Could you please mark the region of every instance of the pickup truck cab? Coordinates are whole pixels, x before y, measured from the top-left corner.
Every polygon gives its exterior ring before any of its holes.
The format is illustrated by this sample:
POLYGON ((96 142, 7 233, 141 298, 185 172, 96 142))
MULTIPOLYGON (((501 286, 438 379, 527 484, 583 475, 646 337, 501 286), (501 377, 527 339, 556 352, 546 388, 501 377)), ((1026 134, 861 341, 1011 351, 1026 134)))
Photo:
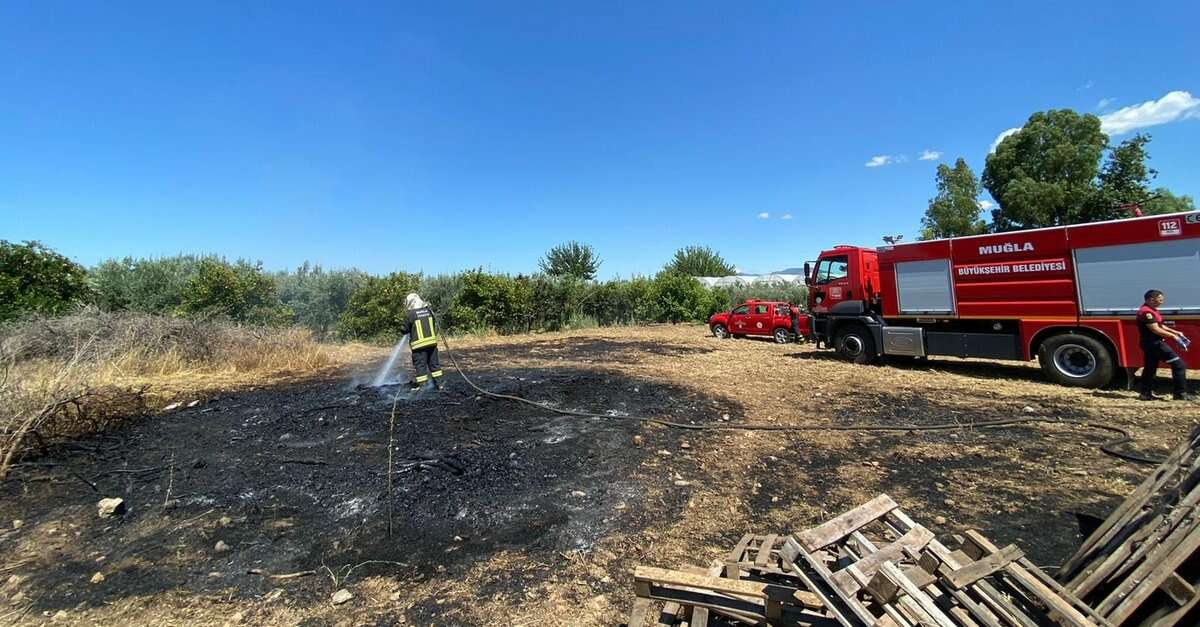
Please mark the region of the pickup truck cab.
POLYGON ((768 336, 773 337, 776 342, 781 344, 801 339, 808 335, 808 319, 794 306, 786 302, 749 300, 727 312, 713 314, 709 321, 709 327, 714 336, 719 338, 738 337, 749 335, 768 336), (801 338, 794 338, 792 330, 792 321, 793 309, 799 318, 801 338))

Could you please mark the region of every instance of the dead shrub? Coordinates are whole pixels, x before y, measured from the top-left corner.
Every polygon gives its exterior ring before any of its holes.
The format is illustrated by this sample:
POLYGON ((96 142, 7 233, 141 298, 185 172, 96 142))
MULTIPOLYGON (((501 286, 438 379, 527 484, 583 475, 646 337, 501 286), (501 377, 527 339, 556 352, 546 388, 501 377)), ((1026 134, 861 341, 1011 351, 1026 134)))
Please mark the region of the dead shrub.
POLYGON ((0 330, 0 479, 32 443, 42 443, 107 428, 113 421, 143 415, 166 404, 179 394, 212 385, 231 388, 230 382, 253 385, 272 377, 310 373, 341 363, 338 354, 342 347, 318 343, 307 329, 250 327, 221 321, 202 321, 128 312, 111 313, 90 308, 59 318, 37 317, 10 324, 0 330))

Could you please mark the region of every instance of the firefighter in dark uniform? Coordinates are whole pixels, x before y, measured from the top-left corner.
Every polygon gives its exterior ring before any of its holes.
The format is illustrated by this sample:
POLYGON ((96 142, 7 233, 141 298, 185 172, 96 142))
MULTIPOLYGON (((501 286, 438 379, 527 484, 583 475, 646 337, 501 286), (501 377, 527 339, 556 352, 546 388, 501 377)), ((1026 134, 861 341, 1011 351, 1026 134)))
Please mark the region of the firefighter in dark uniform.
POLYGON ((788 305, 791 321, 793 338, 794 342, 799 343, 805 341, 800 331, 800 315, 799 308, 790 304, 788 305))
POLYGON ((415 293, 409 293, 406 298, 406 316, 401 327, 402 333, 409 336, 413 364, 416 375, 411 387, 416 390, 424 386, 433 386, 440 390, 442 386, 441 378, 443 374, 440 364, 437 345, 438 341, 433 313, 425 302, 415 293))
POLYGON ((1164 325, 1164 320, 1158 309, 1165 301, 1163 293, 1158 290, 1148 290, 1144 296, 1144 304, 1137 310, 1137 324, 1139 332, 1140 346, 1144 356, 1144 363, 1139 400, 1156 400, 1152 393, 1158 367, 1160 362, 1168 364, 1172 371, 1174 390, 1173 399, 1178 400, 1190 400, 1194 398, 1186 391, 1186 368, 1178 354, 1166 343, 1168 339, 1176 341, 1185 351, 1191 343, 1183 334, 1164 325))

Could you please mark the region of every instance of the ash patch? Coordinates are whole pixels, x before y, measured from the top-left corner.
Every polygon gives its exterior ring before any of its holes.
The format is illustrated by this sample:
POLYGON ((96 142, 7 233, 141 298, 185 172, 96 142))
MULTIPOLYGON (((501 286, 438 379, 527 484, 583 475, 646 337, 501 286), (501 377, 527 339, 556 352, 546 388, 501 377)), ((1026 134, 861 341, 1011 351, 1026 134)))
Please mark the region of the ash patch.
MULTIPOLYGON (((471 372, 479 384, 496 391, 614 415, 608 418, 578 418, 470 393, 460 378, 447 376, 451 391, 410 393, 401 386, 357 388, 329 380, 232 394, 126 427, 106 437, 116 444, 100 448, 94 441, 56 450, 19 469, 0 489, 0 519, 23 518, 25 526, 2 537, 6 561, 25 560, 26 587, 43 592, 32 612, 88 607, 175 588, 244 598, 265 594, 275 585, 259 575, 342 568, 370 560, 387 562, 355 570, 355 579, 375 574, 411 578, 437 572, 449 577, 501 550, 520 550, 539 560, 563 551, 587 551, 607 532, 634 532, 676 517, 684 502, 658 503, 652 512, 637 505, 647 481, 634 477, 641 460, 667 444, 671 434, 623 417, 628 414, 697 420, 699 416, 742 415, 742 407, 683 388, 630 379, 606 371, 566 368, 557 370, 515 369, 471 372), (124 519, 98 520, 94 504, 102 496, 122 496, 131 507, 124 519), (388 423, 395 407, 393 498, 387 492, 388 423), (106 573, 103 584, 88 584, 97 570, 106 573), (631 445, 634 433, 646 438, 642 448, 631 445), (79 477, 97 484, 94 492, 79 477)), ((300 604, 327 601, 329 580, 321 575, 289 583, 289 597, 300 604)))

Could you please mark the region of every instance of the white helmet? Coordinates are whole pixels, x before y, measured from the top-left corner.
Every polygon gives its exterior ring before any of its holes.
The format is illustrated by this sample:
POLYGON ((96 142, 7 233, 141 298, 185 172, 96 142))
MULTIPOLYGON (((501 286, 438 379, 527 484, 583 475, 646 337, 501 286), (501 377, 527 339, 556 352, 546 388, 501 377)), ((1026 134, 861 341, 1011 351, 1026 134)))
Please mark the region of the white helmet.
POLYGON ((427 306, 427 305, 417 293, 410 293, 406 296, 405 303, 406 309, 411 310, 423 308, 427 306))

